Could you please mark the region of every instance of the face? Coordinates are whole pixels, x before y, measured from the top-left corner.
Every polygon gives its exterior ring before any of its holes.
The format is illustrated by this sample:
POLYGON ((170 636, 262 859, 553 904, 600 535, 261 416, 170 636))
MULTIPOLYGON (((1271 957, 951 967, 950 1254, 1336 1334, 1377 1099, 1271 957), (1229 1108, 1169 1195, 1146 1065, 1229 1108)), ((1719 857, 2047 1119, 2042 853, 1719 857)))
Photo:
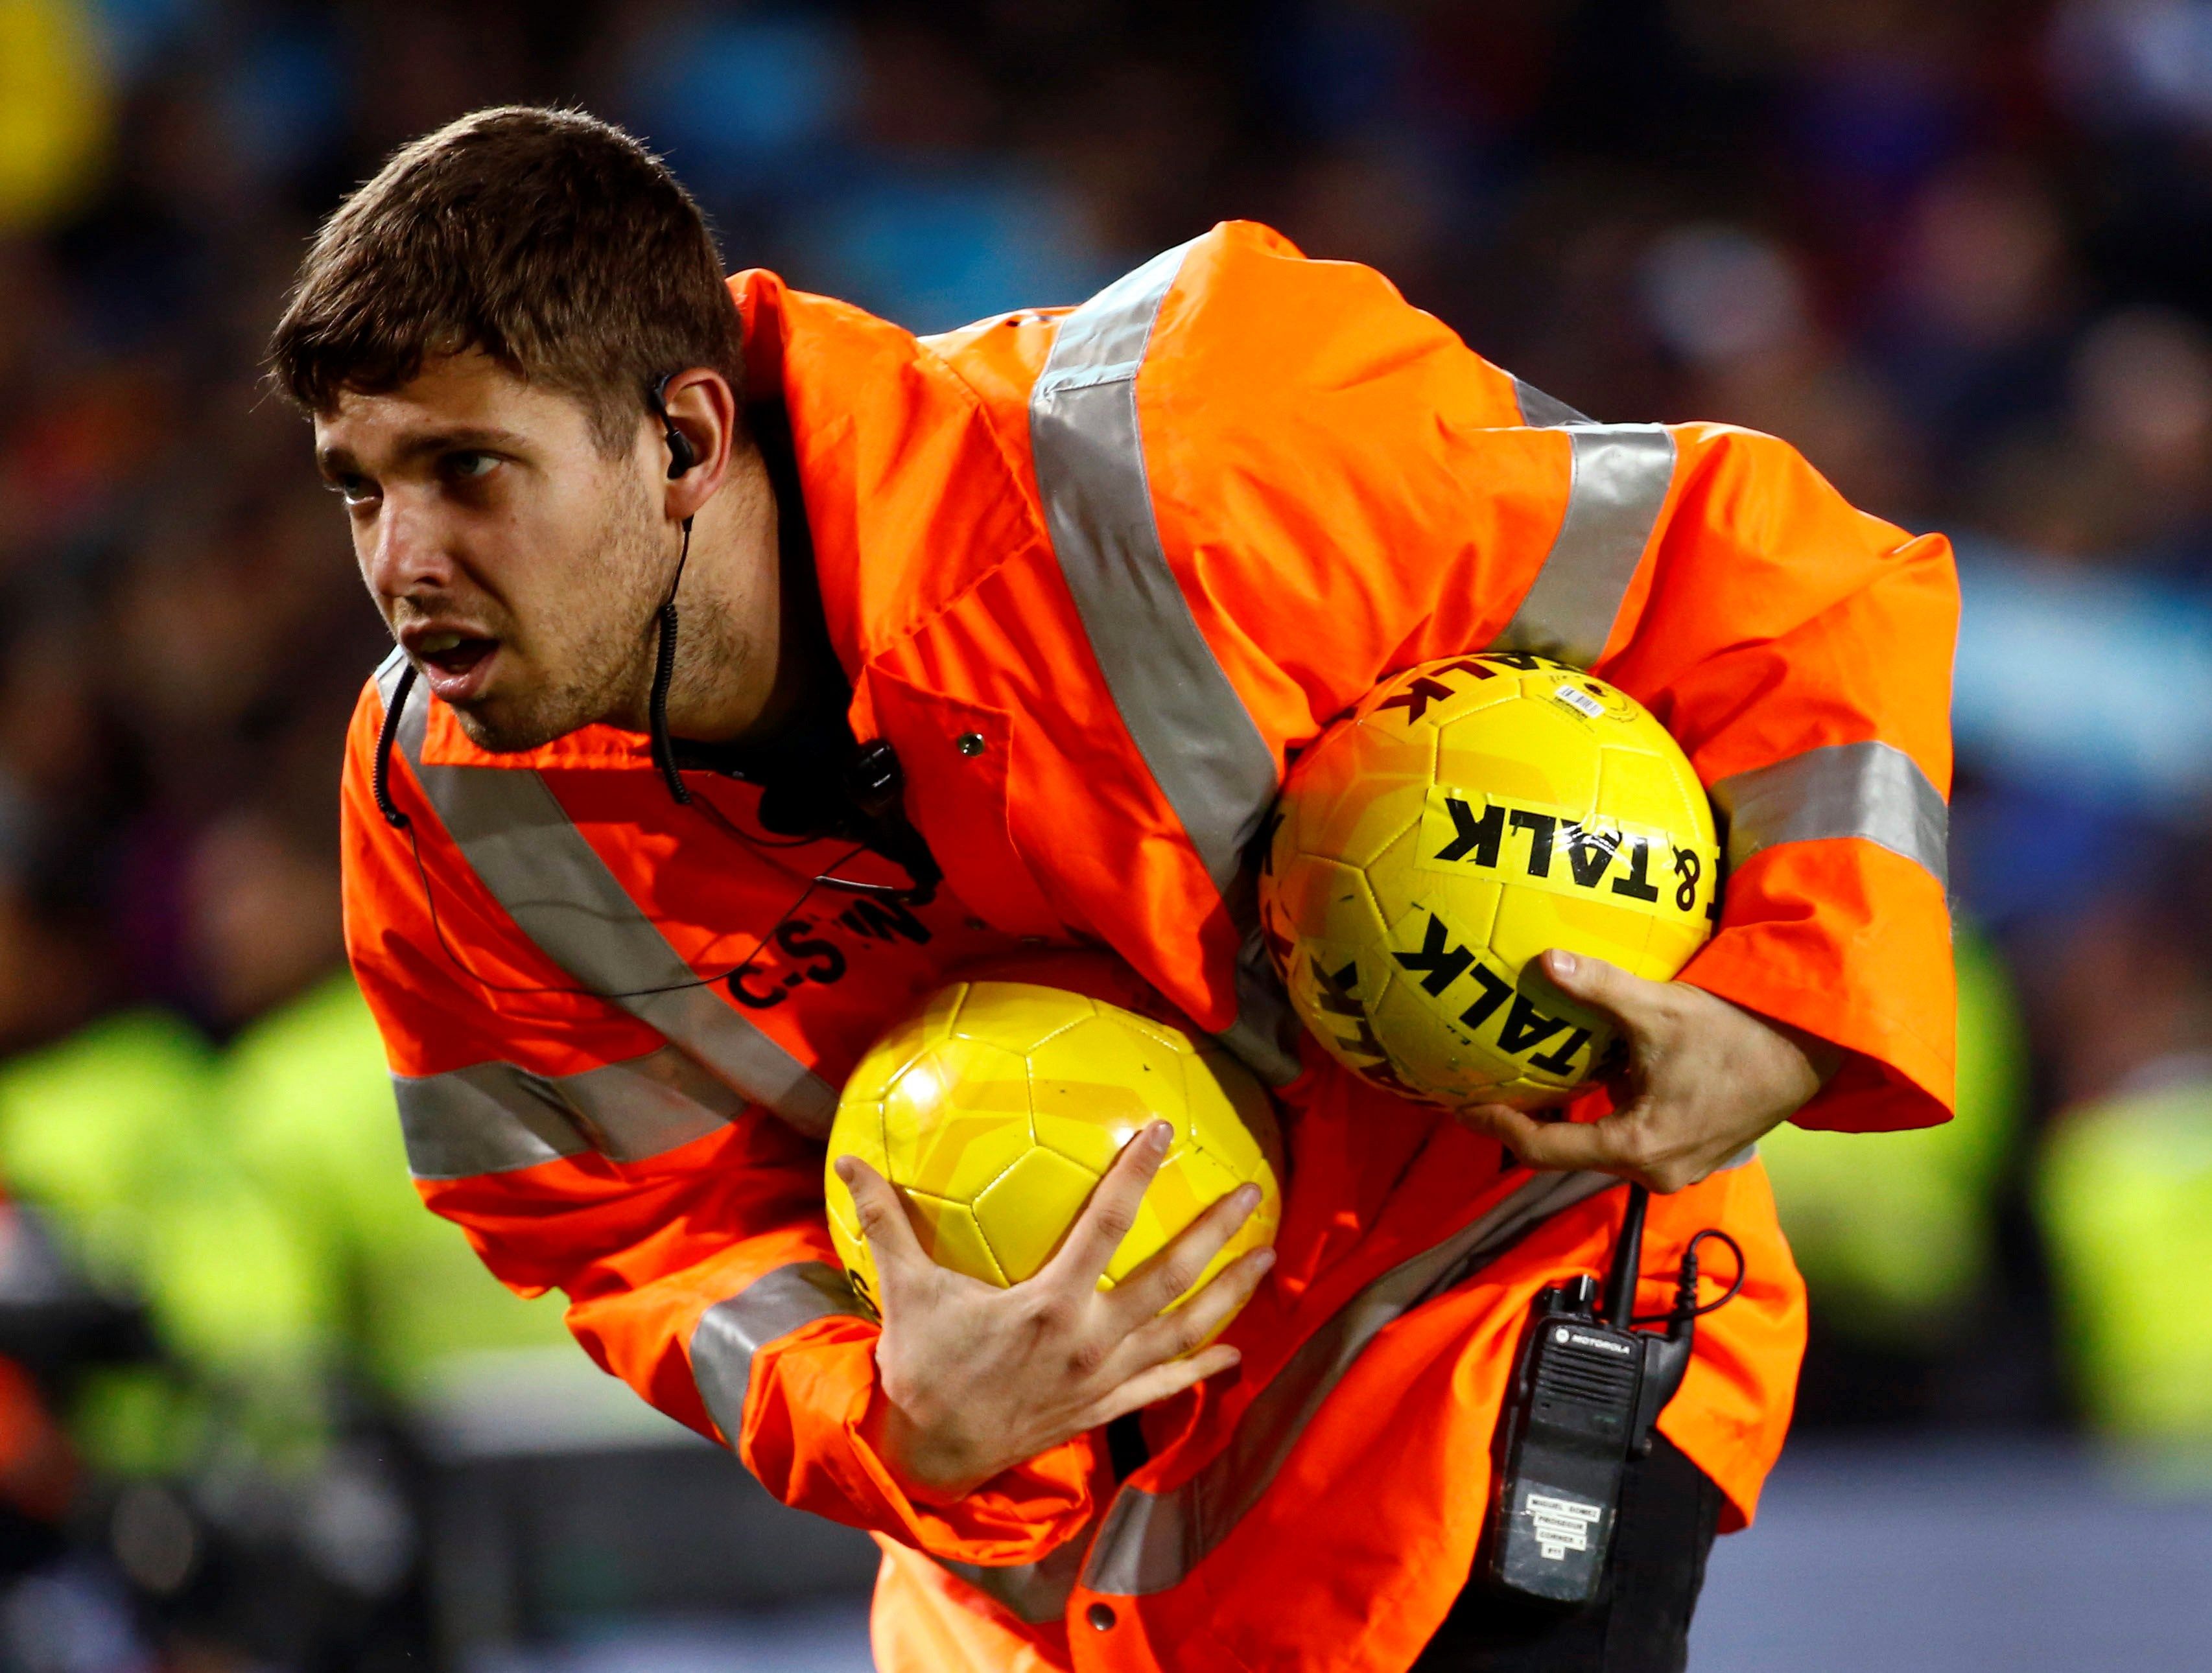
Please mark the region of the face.
POLYGON ((326 482, 344 500, 362 574, 391 630, 434 694, 452 707, 477 745, 493 751, 527 750, 586 724, 641 718, 654 650, 654 615, 673 579, 680 538, 657 491, 665 467, 659 439, 641 412, 636 444, 611 458, 596 442, 586 409, 575 398, 526 383, 479 353, 431 361, 411 383, 387 394, 343 394, 335 410, 315 418, 317 462, 326 482))

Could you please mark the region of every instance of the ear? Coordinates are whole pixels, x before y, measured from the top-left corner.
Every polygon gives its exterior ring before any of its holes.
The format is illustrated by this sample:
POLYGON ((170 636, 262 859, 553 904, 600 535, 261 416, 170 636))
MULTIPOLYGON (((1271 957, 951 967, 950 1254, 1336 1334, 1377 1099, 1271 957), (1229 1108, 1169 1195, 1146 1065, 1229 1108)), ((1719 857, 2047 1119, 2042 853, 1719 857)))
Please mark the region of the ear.
POLYGON ((665 487, 665 514, 674 522, 695 516, 722 486, 741 437, 740 418, 734 391, 726 378, 712 369, 693 367, 665 379, 660 391, 668 430, 672 436, 671 465, 684 464, 682 455, 687 446, 691 457, 685 470, 671 470, 665 487))

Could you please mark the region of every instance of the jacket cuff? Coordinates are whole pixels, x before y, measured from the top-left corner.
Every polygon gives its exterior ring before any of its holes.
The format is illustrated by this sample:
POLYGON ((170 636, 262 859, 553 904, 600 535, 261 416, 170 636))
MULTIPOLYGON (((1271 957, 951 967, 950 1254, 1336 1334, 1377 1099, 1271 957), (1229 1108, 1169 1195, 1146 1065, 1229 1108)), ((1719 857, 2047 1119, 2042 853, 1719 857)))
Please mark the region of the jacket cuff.
POLYGON ((890 1503, 898 1509, 911 1543, 933 1555, 990 1567, 1035 1562, 1078 1534, 1093 1514, 1092 1482, 1101 1463, 1093 1436, 1081 1434, 1005 1470, 958 1499, 947 1499, 906 1482, 884 1458, 880 1435, 885 1405, 879 1388, 874 1390, 850 1436, 855 1458, 890 1503))
POLYGON ((1783 1022, 1843 1049, 1843 1064, 1820 1092, 1791 1120, 1808 1129, 1869 1132, 1906 1130, 1942 1124, 1951 1118, 1951 1065, 1911 1038, 1877 1033, 1881 1047, 1871 1050, 1860 1043, 1870 1031, 1849 1026, 1833 990, 1812 991, 1779 985, 1758 959, 1755 930, 1730 932, 1753 944, 1729 946, 1724 957, 1698 958, 1678 979, 1771 1020, 1783 1022), (1924 1084, 1920 1077, 1942 1082, 1942 1092, 1924 1084))
POLYGON ((1729 882, 1728 920, 1678 979, 1842 1048, 1844 1062, 1825 1089, 1795 1118, 1803 1126, 1867 1132, 1937 1125, 1949 1118, 1954 1095, 1956 997, 1949 922, 1938 885, 1923 869, 1869 842, 1795 843, 1760 852, 1729 882))
POLYGON ((884 1457, 879 1444, 881 1410, 873 1358, 878 1328, 848 1318, 823 1318, 763 1349, 754 1360, 740 1454, 757 1476, 784 1503, 899 1540, 937 1557, 993 1567, 1034 1562, 1076 1535, 1092 1515, 1099 1456, 1092 1436, 1078 1436, 994 1477, 963 1498, 944 1502, 902 1482, 884 1457))

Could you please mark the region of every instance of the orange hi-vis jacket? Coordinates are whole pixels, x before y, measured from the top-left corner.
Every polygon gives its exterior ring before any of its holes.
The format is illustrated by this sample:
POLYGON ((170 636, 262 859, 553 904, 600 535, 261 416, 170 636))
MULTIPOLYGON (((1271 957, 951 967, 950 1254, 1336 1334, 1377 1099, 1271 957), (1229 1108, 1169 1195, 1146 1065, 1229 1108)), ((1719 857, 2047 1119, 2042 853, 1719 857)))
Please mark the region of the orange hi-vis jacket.
MULTIPOLYGON (((381 1024, 420 1190, 518 1290, 562 1288, 585 1349, 659 1409, 732 1446, 783 1500, 873 1531, 885 1551, 874 1630, 884 1668, 1405 1669, 1466 1584, 1491 1491, 1492 1434, 1516 1343, 1540 1287, 1606 1266, 1623 1196, 1600 1175, 1530 1173, 1445 1115, 1367 1087, 1297 1035, 1250 926, 1246 857, 1292 753, 1394 670, 1485 646, 1535 650, 1598 670, 1651 706, 1711 785, 1729 845, 1724 915, 1683 979, 1845 1047, 1845 1065, 1801 1121, 1864 1130, 1939 1122, 1952 1096, 1953 995, 1944 870, 1948 686, 1958 597, 1948 548, 1854 511, 1786 444, 1723 425, 1595 424, 1488 364, 1367 268, 1308 259, 1267 228, 1230 223, 1151 261, 1077 308, 1013 314, 927 340, 755 270, 732 281, 746 325, 751 395, 784 403, 830 639, 851 683, 854 736, 891 744, 945 886, 918 907, 806 886, 821 871, 902 882, 895 867, 836 842, 755 846, 668 796, 641 736, 592 726, 523 755, 484 755, 420 691, 399 708, 390 789, 412 833, 378 817, 369 778, 397 658, 363 692, 344 789, 348 938, 381 1024), (871 1323, 839 1275, 823 1221, 821 1143, 842 1079, 873 1039, 954 972, 1026 952, 1090 949, 1228 1042, 1277 1087, 1291 1161, 1278 1265, 1231 1331, 1242 1367, 1145 1414, 1150 1460, 1118 1482, 1101 1435, 1080 1436, 950 1502, 913 1490, 883 1461, 871 1323)), ((1785 1430, 1803 1337, 1803 1294, 1753 1159, 1652 1204, 1641 1311, 1664 1311, 1687 1236, 1724 1227, 1747 1257, 1742 1295, 1699 1323, 1694 1362, 1661 1427, 1725 1492, 1730 1526, 1747 1521, 1785 1430)), ((696 773, 690 789, 753 831, 756 789, 696 773)))

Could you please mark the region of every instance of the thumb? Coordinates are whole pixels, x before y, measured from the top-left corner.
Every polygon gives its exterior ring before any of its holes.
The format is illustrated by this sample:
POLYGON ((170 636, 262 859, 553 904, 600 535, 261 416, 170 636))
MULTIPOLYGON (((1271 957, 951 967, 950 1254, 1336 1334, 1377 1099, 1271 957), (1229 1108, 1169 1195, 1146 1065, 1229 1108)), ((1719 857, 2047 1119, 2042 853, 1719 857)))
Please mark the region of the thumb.
POLYGON ((840 1156, 834 1167, 852 1196, 860 1226, 877 1266, 879 1282, 888 1289, 895 1273, 902 1274, 928 1260, 915 1234, 899 1192, 878 1172, 854 1155, 840 1156))
POLYGON ((1656 996, 1664 991, 1665 985, 1643 979, 1603 960, 1554 948, 1542 954, 1539 968, 1546 979, 1568 998, 1610 1014, 1633 1034, 1653 1016, 1656 996))

